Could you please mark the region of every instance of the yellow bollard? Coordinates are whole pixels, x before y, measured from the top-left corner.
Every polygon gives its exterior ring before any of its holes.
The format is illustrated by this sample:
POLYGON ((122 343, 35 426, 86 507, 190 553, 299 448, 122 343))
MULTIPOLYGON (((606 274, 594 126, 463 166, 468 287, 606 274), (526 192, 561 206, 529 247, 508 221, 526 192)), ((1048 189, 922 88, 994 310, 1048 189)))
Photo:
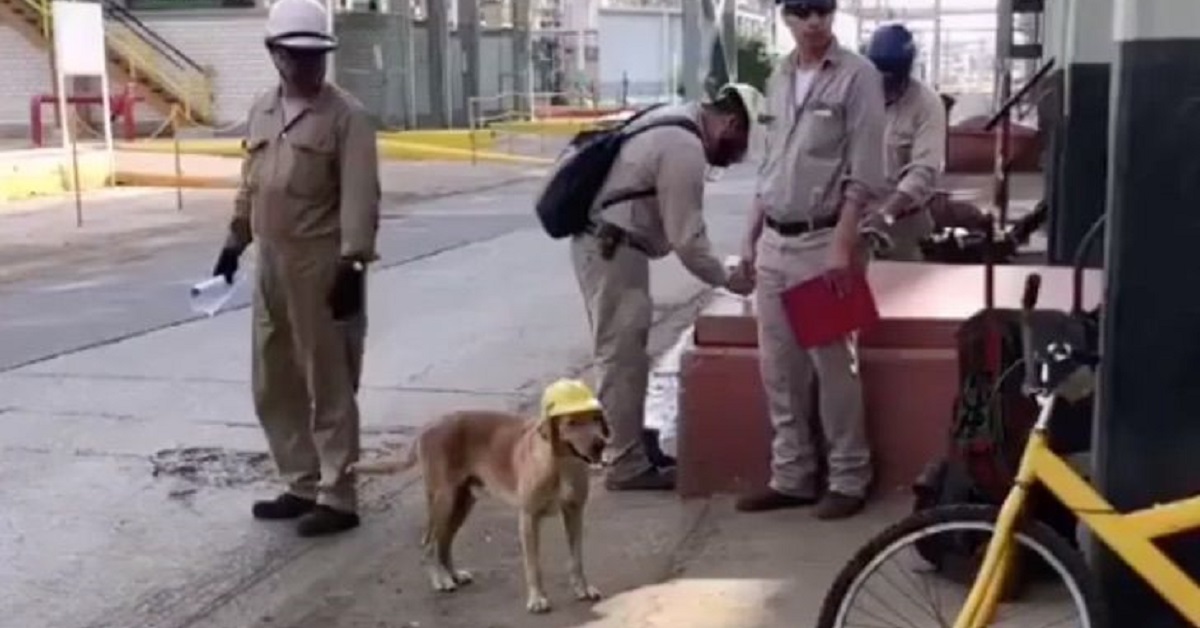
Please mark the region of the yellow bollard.
POLYGON ((78 136, 78 113, 73 109, 69 109, 68 112, 71 130, 70 129, 71 143, 73 184, 76 200, 76 219, 77 227, 81 227, 83 223, 81 189, 77 148, 78 136))
POLYGON ((174 154, 177 200, 177 212, 181 212, 183 208, 181 152, 180 147, 178 117, 179 109, 178 105, 174 105, 171 110, 169 120, 172 130, 174 154))

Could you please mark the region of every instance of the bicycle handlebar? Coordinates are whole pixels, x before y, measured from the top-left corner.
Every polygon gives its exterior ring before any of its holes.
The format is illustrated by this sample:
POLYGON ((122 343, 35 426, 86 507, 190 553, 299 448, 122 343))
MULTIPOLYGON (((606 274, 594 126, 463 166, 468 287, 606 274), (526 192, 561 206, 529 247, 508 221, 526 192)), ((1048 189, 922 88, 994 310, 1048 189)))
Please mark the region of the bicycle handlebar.
POLYGON ((1033 332, 1031 322, 1031 313, 1036 305, 1040 291, 1041 277, 1039 273, 1030 273, 1026 278, 1022 301, 1021 323, 1022 335, 1021 339, 1022 351, 1025 369, 1025 387, 1028 392, 1038 389, 1037 366, 1034 359, 1033 340, 1033 332))
POLYGON ((1022 298, 1022 309, 1027 312, 1035 307, 1037 302, 1040 290, 1041 278, 1040 274, 1036 273, 1030 273, 1026 278, 1024 290, 1022 298))

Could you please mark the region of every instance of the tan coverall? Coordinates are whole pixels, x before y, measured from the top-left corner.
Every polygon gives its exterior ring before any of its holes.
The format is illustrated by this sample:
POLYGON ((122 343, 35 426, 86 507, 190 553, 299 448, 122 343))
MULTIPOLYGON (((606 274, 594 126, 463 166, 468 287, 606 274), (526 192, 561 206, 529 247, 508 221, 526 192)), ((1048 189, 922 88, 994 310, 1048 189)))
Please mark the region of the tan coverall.
POLYGON ((241 183, 235 205, 235 220, 249 220, 258 249, 257 277, 253 298, 253 360, 252 383, 256 410, 277 468, 291 493, 345 512, 355 512, 357 505, 355 478, 346 468, 359 457, 359 413, 355 397, 360 375, 367 323, 365 313, 346 321, 334 321, 328 300, 341 256, 374 261, 380 196, 375 130, 358 101, 335 86, 329 85, 286 126, 279 89, 260 97, 250 109, 241 183))
MULTIPOLYGON (((641 443, 650 361, 647 344, 652 321, 653 304, 649 284, 649 262, 675 252, 689 272, 711 286, 725 286, 728 272, 713 253, 703 218, 703 197, 707 165, 703 144, 695 134, 677 127, 661 127, 640 134, 625 142, 596 201, 592 221, 609 223, 625 229, 636 246, 619 245, 610 261, 601 257, 599 240, 591 234, 576 236, 571 243, 573 264, 587 311, 592 335, 598 394, 613 430, 608 456, 613 463, 608 476, 618 482, 637 476, 651 467, 641 443), (603 201, 629 191, 656 190, 656 195, 614 204, 600 210, 603 201)), ((700 105, 694 104, 662 107, 633 122, 631 128, 662 116, 686 116, 699 123, 700 105)))
POLYGON ((786 317, 780 296, 789 288, 828 271, 834 221, 846 197, 868 202, 877 198, 885 183, 883 164, 884 101, 880 76, 867 60, 834 42, 813 78, 803 103, 795 102, 795 52, 778 63, 767 84, 767 149, 759 170, 757 196, 767 219, 789 224, 810 221, 827 222, 799 235, 785 235, 765 224, 756 251, 756 305, 759 328, 760 367, 774 431, 771 488, 780 493, 803 498, 815 497, 816 452, 808 429, 814 371, 819 385, 819 412, 829 449, 829 489, 852 497, 863 496, 871 480, 871 457, 866 433, 861 386, 853 367, 853 355, 848 341, 805 350, 798 345, 786 317))
POLYGON ((944 171, 946 138, 946 115, 944 105, 936 92, 916 78, 911 78, 908 86, 900 97, 886 108, 887 120, 885 160, 888 182, 894 189, 904 193, 915 201, 915 208, 909 213, 901 216, 886 229, 892 241, 892 247, 886 255, 887 260, 918 261, 922 259, 919 242, 933 231, 934 223, 928 205, 934 194, 939 176, 944 171))

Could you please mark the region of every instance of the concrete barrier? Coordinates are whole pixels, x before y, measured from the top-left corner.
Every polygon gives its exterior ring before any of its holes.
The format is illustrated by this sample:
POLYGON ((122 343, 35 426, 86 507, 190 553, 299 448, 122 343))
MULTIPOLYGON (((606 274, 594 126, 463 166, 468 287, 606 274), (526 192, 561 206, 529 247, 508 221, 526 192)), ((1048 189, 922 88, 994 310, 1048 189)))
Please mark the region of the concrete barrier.
MULTIPOLYGON (((462 131, 453 131, 440 136, 433 132, 393 133, 380 133, 376 142, 381 159, 406 160, 474 161, 493 163, 544 165, 551 162, 545 158, 503 153, 493 150, 496 142, 495 133, 488 131, 479 131, 474 134, 478 143, 472 147, 471 142, 472 134, 462 131)), ((234 158, 241 158, 244 154, 240 139, 189 139, 179 141, 179 154, 234 158)), ((124 152, 141 153, 172 154, 176 151, 175 143, 170 139, 117 143, 118 149, 124 152)))
MULTIPOLYGON (((0 201, 10 201, 74 191, 75 180, 71 152, 60 148, 50 149, 36 149, 0 152, 0 201)), ((85 190, 101 188, 109 185, 109 164, 105 152, 87 147, 80 147, 78 153, 80 189, 85 190)))
MULTIPOLYGON (((955 395, 959 386, 956 333, 961 323, 984 307, 984 275, 982 267, 888 262, 873 262, 868 275, 881 313, 881 322, 860 337, 859 370, 863 382, 869 432, 875 456, 876 492, 906 491, 926 463, 944 454, 947 448, 955 395)), ((759 375, 756 324, 749 302, 728 296, 716 299, 699 318, 681 362, 678 431, 679 493, 686 498, 758 489, 768 482, 772 434, 759 375)), ((1059 267, 1003 266, 996 267, 996 307, 1018 307, 1026 274, 1035 271, 1043 275, 1039 308, 1068 308, 1071 302, 1071 269, 1059 267)), ((1090 270, 1085 273, 1085 306, 1098 303, 1102 291, 1100 271, 1090 270)))

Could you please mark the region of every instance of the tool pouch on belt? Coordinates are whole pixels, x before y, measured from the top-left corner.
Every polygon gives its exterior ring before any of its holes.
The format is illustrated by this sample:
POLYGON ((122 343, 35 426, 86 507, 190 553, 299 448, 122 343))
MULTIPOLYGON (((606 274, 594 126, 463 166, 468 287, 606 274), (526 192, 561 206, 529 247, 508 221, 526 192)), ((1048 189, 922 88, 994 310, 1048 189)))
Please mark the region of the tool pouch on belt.
POLYGON ((619 227, 606 223, 602 223, 595 228, 594 233, 595 237, 599 240, 601 258, 607 261, 615 257, 616 249, 625 242, 626 236, 624 230, 619 227))

